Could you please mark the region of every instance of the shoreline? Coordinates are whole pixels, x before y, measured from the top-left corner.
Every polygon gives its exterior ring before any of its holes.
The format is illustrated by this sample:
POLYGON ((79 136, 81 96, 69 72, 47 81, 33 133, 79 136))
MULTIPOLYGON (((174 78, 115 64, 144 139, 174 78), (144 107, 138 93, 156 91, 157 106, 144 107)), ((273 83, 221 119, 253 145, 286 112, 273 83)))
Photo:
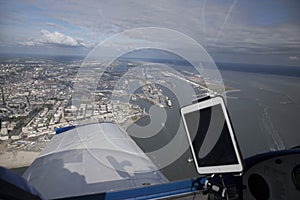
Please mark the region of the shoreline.
POLYGON ((7 152, 4 152, 0 154, 0 166, 5 167, 9 169, 14 168, 26 167, 31 165, 33 161, 37 158, 40 153, 41 152, 25 151, 11 151, 7 152))

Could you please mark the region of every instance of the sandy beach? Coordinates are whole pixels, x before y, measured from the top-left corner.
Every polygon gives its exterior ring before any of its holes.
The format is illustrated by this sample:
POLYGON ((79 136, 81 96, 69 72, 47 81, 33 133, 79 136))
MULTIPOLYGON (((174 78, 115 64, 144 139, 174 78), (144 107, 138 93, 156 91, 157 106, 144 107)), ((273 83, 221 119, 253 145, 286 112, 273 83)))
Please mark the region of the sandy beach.
POLYGON ((16 168, 20 167, 29 166, 39 154, 40 152, 21 151, 14 151, 10 152, 2 152, 0 155, 0 166, 2 166, 8 168, 16 168))

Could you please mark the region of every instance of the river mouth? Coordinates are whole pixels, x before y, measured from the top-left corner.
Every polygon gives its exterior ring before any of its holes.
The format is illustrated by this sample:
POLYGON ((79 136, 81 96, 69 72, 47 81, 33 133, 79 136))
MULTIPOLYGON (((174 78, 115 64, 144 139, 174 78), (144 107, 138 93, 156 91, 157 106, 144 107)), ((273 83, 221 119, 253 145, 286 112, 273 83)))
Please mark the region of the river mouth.
MULTIPOLYGON (((152 112, 153 116, 146 116, 138 120, 132 125, 128 127, 127 132, 131 137, 146 154, 151 152, 151 156, 148 157, 158 166, 163 174, 171 181, 172 181, 190 178, 198 176, 193 161, 192 163, 188 162, 189 158, 193 158, 191 152, 189 148, 182 152, 181 156, 173 162, 167 166, 160 168, 161 164, 165 161, 157 159, 161 156, 152 153, 161 149, 165 146, 169 144, 174 138, 176 134, 180 134, 184 138, 186 137, 186 133, 179 129, 181 123, 180 109, 180 105, 175 95, 167 88, 163 86, 159 85, 159 87, 164 93, 170 99, 172 103, 172 107, 164 107, 164 108, 157 106, 145 99, 139 98, 134 101, 129 102, 132 104, 136 104, 142 108, 148 114, 153 107, 157 109, 163 109, 167 116, 165 120, 160 116, 160 112, 152 112), (153 135, 153 130, 147 128, 143 130, 143 127, 149 126, 150 123, 155 123, 162 128, 158 132, 153 135), (133 135, 137 135, 140 133, 137 131, 147 131, 142 134, 145 135, 149 135, 151 136, 146 138, 131 136, 133 135), (136 128, 136 125, 142 128, 136 128), (163 121, 159 122, 160 118, 163 121)), ((142 92, 140 87, 136 92, 142 92)), ((175 152, 177 147, 173 146, 175 152)))

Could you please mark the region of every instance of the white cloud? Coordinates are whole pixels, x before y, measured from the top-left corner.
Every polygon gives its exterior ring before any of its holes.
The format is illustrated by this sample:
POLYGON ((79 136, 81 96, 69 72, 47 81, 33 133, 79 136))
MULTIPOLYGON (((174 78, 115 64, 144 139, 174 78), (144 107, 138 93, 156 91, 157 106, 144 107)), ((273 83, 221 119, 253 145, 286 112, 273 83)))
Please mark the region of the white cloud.
POLYGON ((48 22, 44 24, 47 26, 53 28, 60 29, 64 28, 64 27, 55 23, 48 22))
POLYGON ((68 36, 57 31, 51 32, 47 30, 42 30, 39 38, 34 40, 35 39, 31 39, 28 41, 23 42, 20 44, 27 46, 33 46, 48 45, 52 45, 70 47, 81 47, 90 48, 94 46, 94 44, 92 43, 85 42, 81 40, 73 38, 74 37, 68 36))
POLYGON ((55 31, 56 32, 51 32, 46 30, 42 30, 41 32, 41 36, 40 41, 42 43, 53 44, 67 46, 80 46, 79 42, 75 39, 71 37, 55 31))
POLYGON ((27 46, 35 46, 36 44, 37 43, 31 40, 28 40, 30 41, 26 41, 19 44, 21 44, 27 46))
POLYGON ((296 56, 289 56, 289 59, 292 60, 298 60, 300 59, 296 56))

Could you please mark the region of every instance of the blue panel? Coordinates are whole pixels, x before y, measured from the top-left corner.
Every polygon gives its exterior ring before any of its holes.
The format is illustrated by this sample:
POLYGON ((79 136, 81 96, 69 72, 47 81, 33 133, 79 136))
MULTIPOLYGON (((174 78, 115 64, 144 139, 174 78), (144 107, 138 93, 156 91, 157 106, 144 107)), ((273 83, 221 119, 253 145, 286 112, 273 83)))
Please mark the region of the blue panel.
POLYGON ((183 194, 195 191, 197 189, 193 187, 193 184, 194 180, 192 179, 190 180, 186 180, 177 182, 173 182, 169 183, 150 186, 128 190, 115 192, 107 192, 105 198, 106 199, 111 200, 116 199, 120 199, 120 197, 123 199, 135 198, 136 199, 144 199, 155 198, 164 197, 183 194))
POLYGON ((172 182, 164 184, 160 184, 151 186, 147 186, 140 188, 133 189, 120 191, 115 191, 103 193, 88 195, 73 197, 64 198, 62 199, 82 200, 106 200, 129 199, 136 199, 141 200, 155 198, 165 198, 178 195, 191 194, 194 192, 198 192, 202 190, 199 184, 207 178, 194 178, 196 179, 187 180, 176 182, 172 182))
POLYGON ((271 158, 285 155, 294 154, 299 154, 300 152, 300 150, 298 149, 286 149, 288 150, 276 151, 268 152, 256 155, 250 157, 245 160, 246 167, 246 171, 252 167, 260 162, 264 161, 271 158))
POLYGON ((56 130, 56 134, 59 134, 64 132, 75 128, 75 126, 66 126, 68 127, 58 128, 56 130))

